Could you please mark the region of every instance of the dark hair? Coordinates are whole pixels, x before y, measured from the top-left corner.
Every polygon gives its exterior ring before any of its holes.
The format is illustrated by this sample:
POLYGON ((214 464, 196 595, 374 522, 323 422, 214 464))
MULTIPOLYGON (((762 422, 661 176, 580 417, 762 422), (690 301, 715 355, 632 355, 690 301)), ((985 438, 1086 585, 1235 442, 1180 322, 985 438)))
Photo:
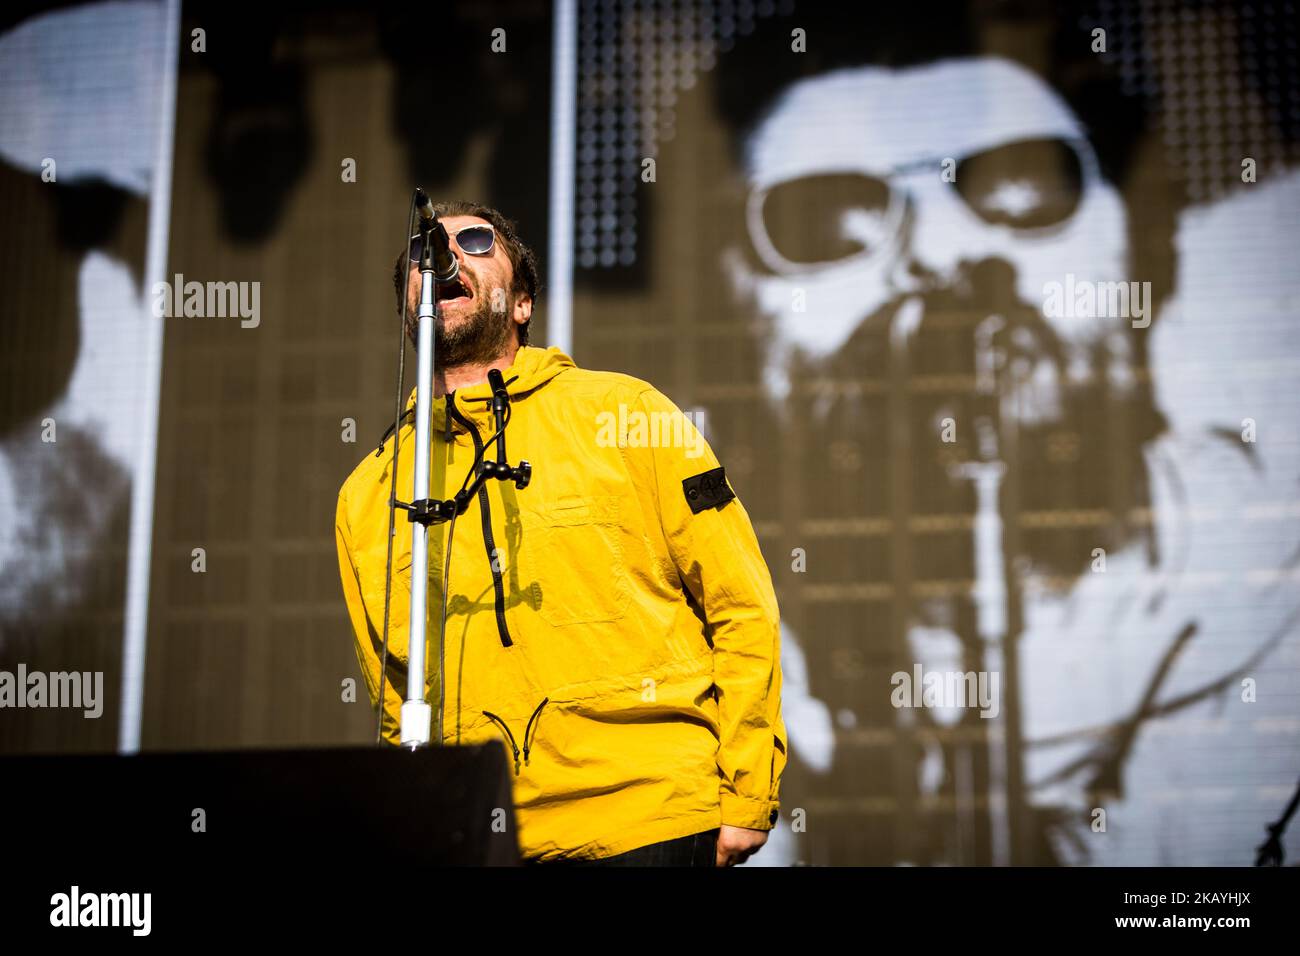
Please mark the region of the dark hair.
MULTIPOLYGON (((491 223, 511 263, 513 275, 511 292, 516 295, 525 294, 536 304, 540 289, 539 269, 536 256, 532 249, 519 238, 516 223, 494 208, 474 202, 461 200, 434 202, 433 207, 438 217, 457 216, 476 216, 491 223)), ((409 267, 407 263, 407 255, 405 247, 395 261, 393 277, 399 315, 404 299, 409 267)), ((517 327, 519 345, 528 345, 531 318, 517 327)))

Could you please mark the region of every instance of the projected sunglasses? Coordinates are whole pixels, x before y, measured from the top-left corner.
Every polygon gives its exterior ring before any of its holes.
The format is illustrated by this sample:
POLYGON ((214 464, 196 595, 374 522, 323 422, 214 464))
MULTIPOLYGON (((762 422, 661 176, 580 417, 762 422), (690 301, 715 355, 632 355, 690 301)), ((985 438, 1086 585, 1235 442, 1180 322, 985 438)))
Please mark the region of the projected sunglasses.
MULTIPOLYGON (((909 163, 881 173, 855 169, 822 170, 759 185, 750 192, 747 205, 747 225, 751 243, 764 265, 775 274, 796 275, 850 262, 878 264, 897 251, 911 190, 903 184, 914 175, 937 182, 944 159, 935 157, 909 163)), ((1101 179, 1099 164, 1087 139, 1050 137, 1015 141, 955 158, 955 175, 944 184, 957 195, 967 212, 986 224, 1007 227, 1023 235, 1045 235, 1064 226, 1075 213, 1085 193, 1101 179)))
MULTIPOLYGON (((489 255, 494 248, 495 236, 494 227, 490 224, 477 223, 465 226, 449 234, 465 253, 473 255, 489 255)), ((410 262, 419 262, 421 257, 421 238, 418 233, 410 237, 410 262)))

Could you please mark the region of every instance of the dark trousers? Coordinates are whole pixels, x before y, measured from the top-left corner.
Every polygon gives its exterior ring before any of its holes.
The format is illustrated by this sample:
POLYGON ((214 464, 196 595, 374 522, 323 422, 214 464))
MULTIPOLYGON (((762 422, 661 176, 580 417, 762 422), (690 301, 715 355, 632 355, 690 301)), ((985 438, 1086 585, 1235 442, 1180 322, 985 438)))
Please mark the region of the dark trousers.
POLYGON ((605 858, 544 861, 533 858, 526 858, 522 861, 527 864, 582 866, 630 866, 713 867, 716 863, 716 846, 719 827, 696 834, 651 844, 605 858))

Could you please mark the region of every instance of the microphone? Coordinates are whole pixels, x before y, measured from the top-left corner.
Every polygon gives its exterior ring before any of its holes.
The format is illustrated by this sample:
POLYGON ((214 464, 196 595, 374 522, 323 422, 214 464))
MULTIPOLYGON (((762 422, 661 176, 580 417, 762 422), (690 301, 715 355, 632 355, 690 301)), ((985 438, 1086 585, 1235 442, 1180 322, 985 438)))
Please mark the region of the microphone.
POLYGON ((418 212, 421 219, 427 222, 433 222, 437 217, 430 199, 421 187, 417 187, 415 199, 418 212))
POLYGON ((459 261, 450 249, 449 238, 444 227, 440 222, 429 198, 422 188, 417 187, 415 198, 416 207, 421 220, 420 231, 425 244, 421 261, 421 270, 427 269, 426 263, 430 263, 436 282, 449 283, 459 275, 459 261))
POLYGON ((499 435, 498 442, 498 462, 504 465, 508 465, 504 431, 505 427, 505 412, 509 399, 501 370, 494 368, 488 371, 488 380, 492 393, 492 407, 497 431, 499 435))

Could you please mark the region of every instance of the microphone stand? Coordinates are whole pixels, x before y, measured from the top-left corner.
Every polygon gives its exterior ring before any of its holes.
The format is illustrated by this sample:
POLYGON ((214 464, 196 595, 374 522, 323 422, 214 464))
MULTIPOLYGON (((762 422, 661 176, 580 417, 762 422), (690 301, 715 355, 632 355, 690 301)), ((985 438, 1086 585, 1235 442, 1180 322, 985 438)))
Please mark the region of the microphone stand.
MULTIPOLYGON (((420 304, 417 316, 417 360, 415 426, 416 443, 412 502, 428 501, 429 483, 431 413, 433 398, 434 330, 440 315, 436 289, 437 285, 430 237, 435 220, 420 218, 421 253, 420 268, 422 278, 420 304)), ((425 697, 427 668, 425 658, 428 564, 427 523, 413 521, 411 574, 408 628, 408 670, 407 695, 400 712, 401 744, 413 749, 427 744, 430 738, 431 708, 425 697)))
MULTIPOLYGON (((431 237, 435 229, 442 229, 435 215, 425 219, 422 214, 420 226, 421 256, 421 298, 418 312, 415 426, 416 440, 412 502, 393 501, 394 507, 405 509, 413 526, 408 643, 407 695, 400 712, 401 744, 413 750, 429 743, 433 710, 426 699, 426 634, 428 566, 428 525, 451 520, 464 513, 483 485, 490 479, 512 481, 521 490, 529 485, 533 469, 527 460, 512 468, 506 459, 504 430, 508 419, 508 394, 499 369, 489 371, 496 434, 483 445, 474 462, 474 481, 449 500, 430 500, 429 484, 435 329, 441 313, 436 291, 438 282, 449 282, 458 274, 458 264, 454 254, 441 272, 435 267, 431 237), (497 462, 484 458, 493 441, 499 442, 497 462)), ((445 641, 445 613, 440 632, 440 641, 445 641)), ((442 742, 441 707, 438 744, 442 742)), ((417 202, 428 201, 420 190, 417 202)), ((450 583, 443 580, 444 593, 450 583)))

